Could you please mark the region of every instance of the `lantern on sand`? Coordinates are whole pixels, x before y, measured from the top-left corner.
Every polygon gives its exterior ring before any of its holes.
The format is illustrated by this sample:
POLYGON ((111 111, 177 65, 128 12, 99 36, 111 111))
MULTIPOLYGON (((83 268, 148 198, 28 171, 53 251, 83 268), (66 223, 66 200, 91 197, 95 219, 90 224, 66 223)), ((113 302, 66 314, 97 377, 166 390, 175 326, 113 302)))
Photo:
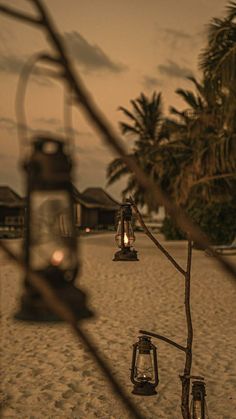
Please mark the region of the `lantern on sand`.
POLYGON ((78 319, 89 317, 93 314, 86 306, 86 294, 74 286, 75 279, 78 271, 77 248, 77 240, 75 232, 75 222, 74 218, 71 175, 72 165, 72 160, 65 150, 65 142, 56 139, 42 136, 32 140, 30 153, 23 166, 26 174, 27 194, 24 247, 24 259, 26 270, 24 293, 21 299, 21 306, 15 317, 22 320, 41 321, 55 321, 59 319, 47 306, 40 294, 29 281, 30 272, 41 275, 54 290, 56 294, 68 304, 78 319))
POLYGON ((131 370, 131 380, 134 385, 132 393, 138 395, 148 396, 157 394, 155 389, 157 386, 159 381, 158 374, 157 351, 156 347, 152 343, 150 337, 146 336, 140 336, 138 341, 133 346, 133 350, 131 370))
POLYGON ((209 418, 205 399, 206 395, 205 384, 201 379, 192 382, 192 391, 191 412, 191 418, 194 419, 207 419, 209 418))
POLYGON ((137 255, 137 251, 131 247, 135 241, 135 237, 132 225, 132 208, 130 202, 126 202, 120 206, 118 217, 118 223, 117 230, 115 238, 117 244, 121 250, 115 253, 113 261, 138 261, 137 255))

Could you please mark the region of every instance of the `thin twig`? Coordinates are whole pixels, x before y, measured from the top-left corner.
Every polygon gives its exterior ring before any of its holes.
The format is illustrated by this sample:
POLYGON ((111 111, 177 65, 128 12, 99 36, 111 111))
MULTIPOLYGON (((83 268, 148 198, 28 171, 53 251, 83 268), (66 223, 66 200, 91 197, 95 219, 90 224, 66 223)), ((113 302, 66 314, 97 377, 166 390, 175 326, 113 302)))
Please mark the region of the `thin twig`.
POLYGON ((159 334, 147 331, 141 330, 139 330, 139 333, 154 337, 160 340, 162 340, 168 343, 173 346, 174 346, 182 351, 186 352, 186 348, 181 345, 180 345, 174 341, 173 341, 166 337, 159 334))
POLYGON ((154 243, 159 249, 183 276, 185 276, 186 273, 182 268, 169 253, 159 242, 152 234, 148 228, 147 227, 143 220, 143 218, 131 196, 129 199, 136 214, 139 222, 143 229, 145 233, 154 243))
POLYGON ((2 13, 12 17, 23 21, 27 23, 38 25, 42 25, 42 21, 31 16, 16 10, 14 10, 6 6, 4 6, 0 5, 0 12, 2 12, 2 13))
MULTIPOLYGON (((55 293, 53 289, 44 278, 42 275, 37 274, 32 271, 29 271, 28 280, 41 294, 45 301, 52 311, 56 313, 59 317, 69 323, 72 329, 75 333, 82 341, 93 357, 111 384, 114 392, 119 395, 124 405, 135 418, 140 419, 144 419, 135 406, 126 395, 118 381, 115 379, 107 362, 98 355, 97 349, 94 343, 90 337, 82 331, 75 316, 68 305, 63 302, 55 293)), ((25 274, 25 266, 23 260, 13 253, 6 244, 0 241, 0 247, 10 259, 17 263, 20 268, 21 268, 25 274)))

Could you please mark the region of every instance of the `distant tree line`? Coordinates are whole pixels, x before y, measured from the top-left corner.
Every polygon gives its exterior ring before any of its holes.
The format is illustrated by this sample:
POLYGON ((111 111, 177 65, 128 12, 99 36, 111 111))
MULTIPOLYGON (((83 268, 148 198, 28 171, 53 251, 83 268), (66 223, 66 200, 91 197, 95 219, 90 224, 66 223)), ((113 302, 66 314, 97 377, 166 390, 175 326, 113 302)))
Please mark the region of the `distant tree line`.
MULTIPOLYGON (((180 206, 184 208, 209 236, 213 242, 222 243, 230 242, 236 233, 236 97, 236 2, 230 2, 227 7, 225 18, 213 18, 208 27, 208 44, 199 57, 199 66, 202 72, 202 79, 200 83, 193 77, 188 78, 193 85, 194 90, 177 89, 176 93, 186 102, 186 109, 180 111, 170 106, 170 117, 165 117, 163 113, 162 93, 154 92, 149 99, 143 92, 137 98, 130 101, 132 110, 120 107, 128 122, 120 122, 120 127, 123 134, 133 139, 133 145, 132 154, 143 170, 167 192, 180 206)), ((108 186, 126 175, 128 183, 122 193, 124 197, 131 194, 136 202, 142 206, 146 204, 150 212, 157 210, 149 193, 140 187, 135 177, 126 166, 121 158, 116 158, 108 165, 107 172, 108 186)), ((167 215, 162 229, 167 239, 172 239, 184 238, 184 234, 176 228, 171 219, 167 215)))

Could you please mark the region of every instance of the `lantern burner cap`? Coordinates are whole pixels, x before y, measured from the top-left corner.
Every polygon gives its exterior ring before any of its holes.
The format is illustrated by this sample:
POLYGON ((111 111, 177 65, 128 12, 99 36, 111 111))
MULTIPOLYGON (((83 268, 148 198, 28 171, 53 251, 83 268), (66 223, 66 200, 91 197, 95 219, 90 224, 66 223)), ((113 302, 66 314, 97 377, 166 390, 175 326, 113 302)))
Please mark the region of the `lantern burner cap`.
POLYGON ((157 393, 157 391, 155 389, 155 385, 149 382, 145 381, 143 381, 138 384, 137 383, 133 389, 132 393, 136 395, 147 396, 156 395, 157 393))
POLYGON ((193 397, 197 400, 201 400, 202 396, 204 397, 206 396, 205 383, 203 381, 197 380, 192 382, 192 393, 193 397))
POLYGON ((123 249, 115 253, 114 256, 113 261, 139 261, 138 257, 137 256, 137 252, 135 249, 125 248, 127 249, 123 249))

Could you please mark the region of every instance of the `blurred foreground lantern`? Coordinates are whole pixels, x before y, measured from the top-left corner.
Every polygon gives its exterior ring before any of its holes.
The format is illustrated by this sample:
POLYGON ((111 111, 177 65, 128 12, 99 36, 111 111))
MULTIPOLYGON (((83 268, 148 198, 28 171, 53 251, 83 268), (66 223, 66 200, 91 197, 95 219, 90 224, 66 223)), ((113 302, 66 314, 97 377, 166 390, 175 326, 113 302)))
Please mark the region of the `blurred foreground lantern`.
POLYGON ((127 202, 122 204, 119 211, 119 217, 117 231, 115 238, 116 241, 121 250, 115 253, 113 261, 138 261, 137 255, 137 251, 134 249, 132 249, 132 245, 135 241, 135 237, 132 225, 132 212, 131 203, 127 202))
MULTIPOLYGON (((58 296, 68 304, 78 319, 89 317, 93 314, 86 308, 86 297, 84 293, 73 285, 78 271, 77 248, 77 239, 75 233, 72 192, 71 172, 72 166, 70 157, 66 154, 64 142, 49 137, 40 137, 33 140, 30 156, 24 164, 24 169, 26 173, 27 191, 27 205, 24 247, 24 257, 26 270, 42 275, 58 296)), ((59 319, 47 306, 40 294, 30 283, 28 275, 26 273, 24 294, 21 299, 21 306, 19 312, 14 316, 18 319, 36 321, 55 321, 59 319)))
POLYGON ((196 380, 198 381, 193 381, 192 386, 192 391, 191 412, 191 418, 194 419, 205 419, 209 418, 205 399, 206 395, 205 384, 202 380, 196 380))
POLYGON ((159 381, 158 376, 157 351, 155 345, 152 344, 150 337, 146 336, 140 336, 138 342, 133 345, 133 351, 131 371, 131 380, 134 385, 132 393, 138 395, 142 395, 146 396, 158 394, 155 389, 157 386, 159 381))

